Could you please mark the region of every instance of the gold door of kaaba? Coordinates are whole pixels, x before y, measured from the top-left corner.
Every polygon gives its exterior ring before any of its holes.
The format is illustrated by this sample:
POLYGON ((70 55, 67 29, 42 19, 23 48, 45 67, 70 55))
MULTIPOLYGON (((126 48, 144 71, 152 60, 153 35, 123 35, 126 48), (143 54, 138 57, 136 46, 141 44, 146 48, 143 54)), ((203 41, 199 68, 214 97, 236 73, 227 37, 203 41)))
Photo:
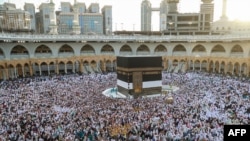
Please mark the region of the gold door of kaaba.
POLYGON ((133 72, 133 85, 134 93, 138 94, 142 93, 142 72, 133 72))

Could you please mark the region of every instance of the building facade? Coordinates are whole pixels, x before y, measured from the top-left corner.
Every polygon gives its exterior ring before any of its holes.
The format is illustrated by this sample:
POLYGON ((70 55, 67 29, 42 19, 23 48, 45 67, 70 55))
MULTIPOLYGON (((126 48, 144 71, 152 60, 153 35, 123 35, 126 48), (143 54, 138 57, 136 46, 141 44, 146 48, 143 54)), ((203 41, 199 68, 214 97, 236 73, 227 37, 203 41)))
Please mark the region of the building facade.
POLYGON ((141 31, 151 31, 151 15, 152 17, 151 10, 151 4, 148 0, 144 0, 141 4, 141 31))
POLYGON ((162 56, 164 70, 172 72, 199 71, 204 71, 214 73, 218 73, 241 76, 249 76, 250 72, 250 52, 249 43, 250 39, 248 35, 223 35, 195 35, 191 37, 183 35, 175 36, 139 36, 127 36, 123 35, 119 36, 110 36, 100 35, 96 36, 80 35, 29 35, 25 36, 19 35, 14 36, 6 34, 1 34, 0 37, 1 44, 0 45, 0 78, 5 79, 38 75, 60 74, 71 73, 90 73, 112 71, 116 71, 116 56, 125 55, 135 56, 139 55, 162 56))
POLYGON ((151 4, 148 0, 144 0, 141 5, 141 23, 142 31, 151 31, 151 12, 154 11, 159 11, 160 15, 160 23, 159 28, 160 26, 160 31, 164 34, 185 35, 195 34, 199 35, 204 34, 210 34, 211 28, 211 24, 213 21, 214 7, 213 0, 201 0, 200 11, 199 13, 180 13, 178 10, 178 6, 179 0, 162 0, 162 1, 159 8, 153 8, 152 9, 151 4))
POLYGON ((31 23, 30 22, 30 13, 26 11, 20 9, 16 9, 16 8, 15 4, 9 3, 4 3, 4 4, 0 6, 0 20, 1 24, 0 24, 2 32, 23 32, 28 31, 31 23))
POLYGON ((30 26, 28 28, 29 30, 33 30, 31 31, 37 33, 36 23, 35 12, 35 7, 33 3, 25 3, 24 8, 25 11, 29 12, 30 16, 30 20, 29 23, 30 21, 30 26))

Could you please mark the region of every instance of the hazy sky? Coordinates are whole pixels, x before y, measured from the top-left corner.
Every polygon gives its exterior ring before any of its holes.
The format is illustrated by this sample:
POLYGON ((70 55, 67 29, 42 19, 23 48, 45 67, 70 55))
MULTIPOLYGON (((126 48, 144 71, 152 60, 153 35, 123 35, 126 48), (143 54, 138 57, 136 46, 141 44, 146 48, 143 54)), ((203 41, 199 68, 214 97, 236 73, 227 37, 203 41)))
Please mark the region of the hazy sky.
MULTIPOLYGON (((133 27, 135 27, 135 30, 140 30, 140 7, 142 0, 76 0, 79 2, 85 2, 87 7, 92 3, 95 2, 99 3, 101 9, 105 5, 112 5, 113 11, 113 31, 118 30, 133 30, 133 27)), ((245 20, 250 21, 250 0, 228 0, 227 14, 230 20, 245 20)), ((179 7, 179 12, 184 13, 190 13, 199 12, 200 5, 202 0, 180 0, 179 7)), ((0 0, 0 4, 7 2, 15 3, 17 7, 23 9, 24 2, 31 3, 35 3, 36 8, 42 3, 46 3, 50 0, 0 0)), ((214 19, 217 20, 220 18, 222 10, 222 0, 214 0, 215 8, 214 19)), ((153 12, 152 21, 153 30, 159 30, 159 12, 153 12)), ((58 10, 60 6, 60 2, 71 2, 72 5, 75 0, 53 0, 56 5, 56 10, 58 10)), ((153 7, 159 7, 161 0, 150 0, 153 7)))

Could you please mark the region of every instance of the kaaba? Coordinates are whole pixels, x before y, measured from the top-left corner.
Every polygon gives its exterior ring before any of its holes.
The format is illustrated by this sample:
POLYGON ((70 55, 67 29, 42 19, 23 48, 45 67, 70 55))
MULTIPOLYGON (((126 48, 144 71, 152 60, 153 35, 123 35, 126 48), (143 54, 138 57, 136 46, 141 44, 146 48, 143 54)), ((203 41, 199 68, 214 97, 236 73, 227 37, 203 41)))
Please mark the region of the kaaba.
POLYGON ((117 56, 117 84, 118 92, 119 92, 128 96, 132 96, 135 98, 142 96, 154 94, 160 94, 161 92, 162 80, 162 57, 160 56, 117 56))

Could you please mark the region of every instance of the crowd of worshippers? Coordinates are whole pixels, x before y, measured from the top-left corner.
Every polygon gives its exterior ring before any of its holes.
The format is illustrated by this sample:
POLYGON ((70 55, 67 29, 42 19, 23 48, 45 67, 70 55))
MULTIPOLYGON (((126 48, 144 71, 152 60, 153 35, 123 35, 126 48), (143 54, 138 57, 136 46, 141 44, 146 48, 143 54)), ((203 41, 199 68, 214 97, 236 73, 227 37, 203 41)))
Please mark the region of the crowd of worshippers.
POLYGON ((105 141, 208 141, 223 141, 223 124, 250 124, 250 102, 249 97, 250 87, 250 83, 245 80, 212 74, 189 72, 183 74, 163 73, 163 84, 175 85, 181 88, 177 91, 172 93, 174 100, 174 104, 167 104, 165 95, 156 97, 131 99, 117 99, 103 96, 102 92, 106 89, 116 87, 117 76, 115 73, 101 74, 77 75, 79 74, 16 79, 15 80, 3 81, 0 84, 0 141, 105 141))

